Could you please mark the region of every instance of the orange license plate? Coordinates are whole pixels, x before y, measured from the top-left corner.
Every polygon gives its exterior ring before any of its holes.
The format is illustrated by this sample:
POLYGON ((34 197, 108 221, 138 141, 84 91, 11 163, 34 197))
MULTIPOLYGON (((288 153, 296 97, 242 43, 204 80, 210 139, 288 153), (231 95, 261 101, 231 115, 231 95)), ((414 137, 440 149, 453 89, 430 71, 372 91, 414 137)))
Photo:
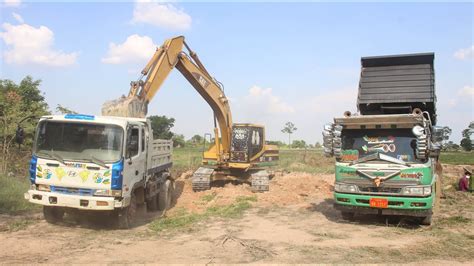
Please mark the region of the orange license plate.
POLYGON ((388 208, 388 201, 387 199, 377 198, 371 198, 369 202, 370 207, 377 208, 388 208))

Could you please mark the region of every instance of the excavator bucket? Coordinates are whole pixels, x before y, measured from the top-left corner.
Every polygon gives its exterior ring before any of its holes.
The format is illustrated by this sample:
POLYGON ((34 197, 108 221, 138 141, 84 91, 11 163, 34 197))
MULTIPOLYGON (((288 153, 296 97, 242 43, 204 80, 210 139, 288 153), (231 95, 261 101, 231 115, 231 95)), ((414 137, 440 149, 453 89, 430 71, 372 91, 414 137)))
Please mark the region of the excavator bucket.
POLYGON ((139 99, 137 96, 133 96, 129 97, 122 96, 121 98, 104 103, 102 107, 102 115, 107 116, 131 117, 142 118, 146 117, 147 111, 147 107, 148 103, 144 100, 139 99))

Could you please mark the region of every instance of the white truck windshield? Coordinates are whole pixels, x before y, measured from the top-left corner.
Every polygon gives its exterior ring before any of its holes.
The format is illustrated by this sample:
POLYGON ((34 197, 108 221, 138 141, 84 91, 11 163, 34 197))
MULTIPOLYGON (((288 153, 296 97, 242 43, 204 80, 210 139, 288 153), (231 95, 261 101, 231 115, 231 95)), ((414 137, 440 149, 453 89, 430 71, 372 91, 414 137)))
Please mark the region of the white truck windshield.
POLYGON ((341 161, 353 161, 366 156, 377 153, 384 154, 397 159, 407 162, 415 162, 419 161, 416 157, 415 153, 416 145, 416 139, 410 129, 344 129, 341 136, 342 140, 342 154, 341 161))
POLYGON ((34 153, 39 156, 49 157, 58 160, 89 161, 100 164, 116 162, 122 157, 123 129, 118 126, 112 125, 96 124, 78 123, 55 121, 42 121, 38 127, 38 131, 34 149, 34 153))

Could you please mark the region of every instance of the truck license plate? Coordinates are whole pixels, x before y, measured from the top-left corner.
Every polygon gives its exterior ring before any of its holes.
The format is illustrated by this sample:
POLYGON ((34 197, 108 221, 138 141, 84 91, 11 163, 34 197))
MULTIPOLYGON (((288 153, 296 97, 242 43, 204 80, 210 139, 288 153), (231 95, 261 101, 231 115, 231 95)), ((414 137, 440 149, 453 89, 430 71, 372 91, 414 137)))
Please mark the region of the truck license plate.
POLYGON ((387 199, 379 198, 371 198, 369 202, 370 207, 377 208, 388 208, 388 201, 387 199))

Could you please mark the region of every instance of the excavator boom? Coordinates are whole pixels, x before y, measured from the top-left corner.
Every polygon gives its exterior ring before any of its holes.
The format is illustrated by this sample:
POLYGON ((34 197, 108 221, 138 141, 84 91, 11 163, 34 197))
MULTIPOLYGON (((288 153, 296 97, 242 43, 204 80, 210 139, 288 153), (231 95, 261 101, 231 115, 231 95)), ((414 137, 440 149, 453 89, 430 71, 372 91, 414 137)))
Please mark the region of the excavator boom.
MULTIPOLYGON (((102 110, 102 115, 133 117, 145 117, 147 113, 147 107, 149 103, 160 88, 171 71, 176 67, 206 101, 212 109, 220 129, 221 136, 221 145, 216 145, 222 149, 219 153, 225 158, 229 158, 232 123, 232 117, 230 107, 227 99, 222 89, 217 82, 210 75, 195 53, 191 50, 184 40, 184 36, 180 36, 165 41, 163 45, 157 49, 153 56, 142 71, 142 75, 138 81, 131 82, 130 90, 127 97, 123 96, 119 100, 110 101, 104 104, 102 110), (184 45, 188 51, 189 55, 182 50, 184 45)), ((215 139, 219 142, 218 133, 215 139)))

